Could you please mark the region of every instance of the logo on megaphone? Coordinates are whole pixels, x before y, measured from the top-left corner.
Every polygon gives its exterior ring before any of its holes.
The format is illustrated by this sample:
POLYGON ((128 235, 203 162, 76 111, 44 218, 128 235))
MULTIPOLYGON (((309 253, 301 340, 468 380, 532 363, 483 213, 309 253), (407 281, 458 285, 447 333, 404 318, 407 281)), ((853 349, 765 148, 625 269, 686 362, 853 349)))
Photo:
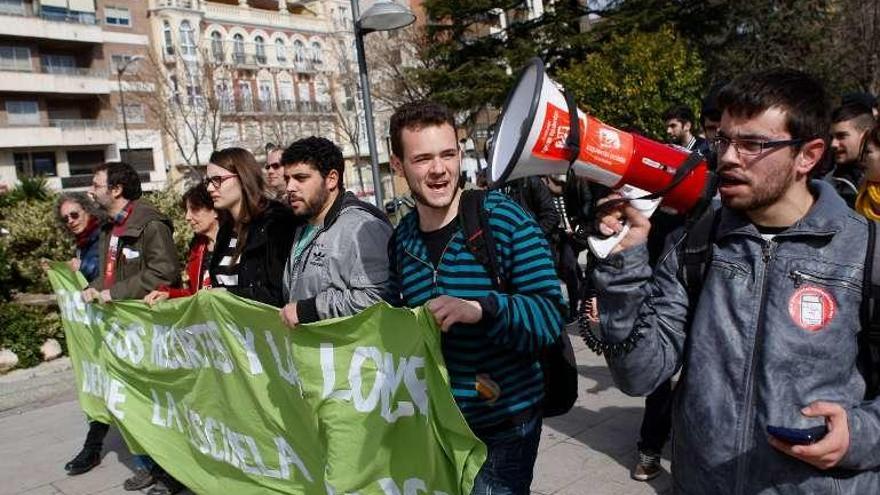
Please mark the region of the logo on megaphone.
POLYGON ((611 127, 577 109, 573 100, 565 96, 557 84, 546 75, 543 62, 536 57, 522 70, 517 83, 507 97, 496 133, 491 145, 488 181, 494 187, 513 179, 535 175, 550 175, 566 173, 570 166, 576 175, 616 189, 628 185, 652 193, 663 193, 662 204, 684 214, 702 200, 710 183, 708 166, 705 160, 680 149, 611 127))

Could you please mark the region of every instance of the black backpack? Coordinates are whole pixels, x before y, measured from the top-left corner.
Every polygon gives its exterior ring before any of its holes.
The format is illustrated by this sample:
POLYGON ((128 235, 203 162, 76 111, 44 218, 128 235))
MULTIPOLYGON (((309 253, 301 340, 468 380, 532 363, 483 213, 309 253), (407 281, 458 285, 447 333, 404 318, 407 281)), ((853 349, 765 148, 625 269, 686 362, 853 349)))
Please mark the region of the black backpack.
MULTIPOLYGON (((568 335, 564 329, 558 339, 542 351, 539 359, 544 377, 544 388, 543 417, 558 416, 567 413, 573 406, 578 396, 577 385, 578 376, 574 354, 568 335)), ((486 270, 492 280, 495 290, 505 293, 511 293, 508 282, 503 276, 497 263, 494 239, 489 224, 488 213, 483 206, 486 192, 482 190, 464 190, 461 195, 458 218, 467 248, 476 259, 486 270)))
MULTIPOLYGON (((880 306, 880 258, 880 251, 877 250, 878 234, 877 222, 868 220, 868 242, 864 264, 864 274, 862 284, 862 301, 860 309, 861 329, 859 333, 859 344, 858 367, 866 382, 866 399, 871 400, 880 395, 880 306)), ((707 269, 711 262, 714 239, 721 218, 716 209, 708 208, 703 214, 687 228, 682 247, 679 251, 679 277, 686 289, 693 309, 700 294, 707 269)))

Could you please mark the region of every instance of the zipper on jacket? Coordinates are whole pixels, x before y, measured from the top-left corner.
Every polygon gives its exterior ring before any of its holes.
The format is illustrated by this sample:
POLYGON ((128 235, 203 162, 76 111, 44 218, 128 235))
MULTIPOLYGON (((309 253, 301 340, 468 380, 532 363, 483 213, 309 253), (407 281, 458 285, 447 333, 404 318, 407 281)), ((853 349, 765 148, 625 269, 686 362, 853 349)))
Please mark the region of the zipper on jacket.
POLYGON ((849 281, 839 278, 818 276, 799 270, 792 270, 789 274, 789 278, 793 279, 795 288, 798 288, 806 282, 810 282, 824 286, 835 286, 846 287, 861 291, 861 287, 849 281))
MULTIPOLYGON (((432 282, 434 290, 435 291, 431 291, 436 295, 436 291, 438 287, 437 282, 439 270, 439 264, 435 267, 431 262, 424 260, 411 252, 408 249, 404 248, 404 252, 411 257, 423 264, 427 266, 432 272, 432 282)), ((447 242, 439 258, 441 262, 452 241, 454 237, 454 233, 447 242)))
POLYGON ((768 278, 770 265, 776 244, 772 239, 764 243, 762 250, 762 260, 764 264, 762 272, 762 280, 759 309, 751 358, 749 365, 749 373, 747 377, 747 384, 745 406, 743 412, 743 431, 737 450, 738 460, 735 494, 744 494, 744 482, 749 461, 748 456, 742 454, 746 453, 747 444, 752 440, 754 421, 753 415, 757 360, 764 328, 764 313, 766 306, 768 278))

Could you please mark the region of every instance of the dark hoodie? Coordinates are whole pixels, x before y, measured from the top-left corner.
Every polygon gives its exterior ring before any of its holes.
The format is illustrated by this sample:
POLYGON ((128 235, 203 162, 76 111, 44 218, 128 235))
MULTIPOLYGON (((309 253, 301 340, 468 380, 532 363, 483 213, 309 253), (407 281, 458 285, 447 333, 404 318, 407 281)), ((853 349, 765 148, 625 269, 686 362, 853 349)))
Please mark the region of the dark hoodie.
MULTIPOLYGON (((294 233, 299 222, 290 208, 275 201, 269 201, 267 209, 250 223, 247 236, 246 244, 241 253, 238 266, 238 286, 228 287, 229 291, 242 297, 279 307, 285 303, 282 292, 282 279, 284 267, 292 245, 294 233)), ((214 246, 228 246, 234 224, 231 219, 221 224, 214 246)), ((221 260, 221 256, 213 256, 209 270, 214 287, 221 286, 216 279, 216 271, 221 260)))

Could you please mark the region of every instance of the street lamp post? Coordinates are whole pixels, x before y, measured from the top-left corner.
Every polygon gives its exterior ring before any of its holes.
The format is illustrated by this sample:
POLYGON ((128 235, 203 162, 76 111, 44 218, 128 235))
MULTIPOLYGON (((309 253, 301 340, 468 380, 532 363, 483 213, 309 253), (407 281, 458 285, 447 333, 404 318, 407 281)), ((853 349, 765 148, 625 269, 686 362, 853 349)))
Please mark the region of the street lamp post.
POLYGON ((389 0, 377 0, 363 15, 359 15, 358 0, 351 0, 352 11, 355 27, 354 34, 363 102, 365 123, 368 145, 371 161, 372 174, 376 203, 379 208, 383 207, 383 194, 374 127, 368 71, 365 55, 363 37, 370 32, 395 30, 405 27, 415 21, 415 15, 406 7, 389 0))
POLYGON ((124 94, 124 89, 122 85, 122 77, 125 72, 132 63, 142 60, 142 56, 138 55, 131 58, 125 62, 122 66, 117 68, 117 79, 119 90, 124 132, 126 147, 126 151, 130 150, 129 135, 128 135, 126 110, 124 94))

